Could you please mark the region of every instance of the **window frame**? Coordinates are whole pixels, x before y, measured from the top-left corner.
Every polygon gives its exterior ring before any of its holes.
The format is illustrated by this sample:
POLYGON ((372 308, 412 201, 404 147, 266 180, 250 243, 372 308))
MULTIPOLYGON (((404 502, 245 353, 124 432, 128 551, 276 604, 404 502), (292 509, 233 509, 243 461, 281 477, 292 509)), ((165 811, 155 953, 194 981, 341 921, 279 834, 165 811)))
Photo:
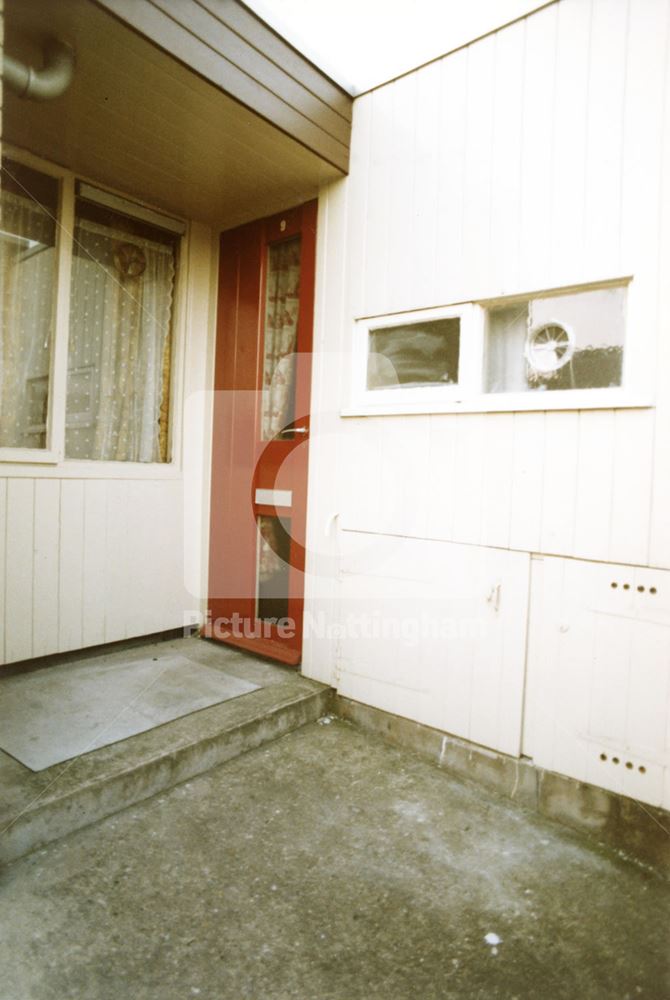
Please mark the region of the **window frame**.
POLYGON ((47 414, 46 445, 45 449, 0 447, 0 460, 3 476, 32 474, 26 467, 38 466, 41 474, 79 478, 162 479, 176 478, 181 474, 182 416, 181 410, 184 362, 187 265, 189 246, 189 222, 174 213, 169 213, 78 172, 74 172, 8 143, 3 143, 2 153, 9 158, 57 179, 59 183, 54 300, 47 414), (149 463, 66 458, 65 445, 71 279, 75 217, 76 185, 78 181, 120 198, 125 202, 175 220, 184 226, 184 236, 178 237, 178 259, 174 287, 171 328, 172 346, 168 431, 169 461, 149 463))
POLYGON ((352 376, 350 386, 350 402, 344 415, 369 415, 395 413, 434 412, 455 406, 476 389, 477 370, 483 347, 483 331, 481 327, 481 314, 471 302, 410 312, 363 318, 356 321, 354 332, 352 376), (444 319, 459 319, 459 380, 457 384, 434 385, 369 389, 367 385, 368 347, 371 332, 401 326, 430 322, 444 319))
POLYGON ((646 408, 654 406, 653 376, 650 361, 653 355, 653 343, 650 331, 641 323, 632 336, 638 312, 644 313, 633 277, 625 276, 518 293, 445 306, 360 318, 354 321, 352 357, 347 402, 340 412, 342 417, 473 412, 498 412, 646 408), (487 315, 490 308, 533 299, 600 290, 613 287, 626 287, 626 325, 621 386, 589 389, 570 389, 535 392, 528 391, 490 392, 485 389, 485 363, 487 315), (461 332, 459 353, 459 384, 421 389, 405 389, 401 386, 388 390, 366 390, 366 381, 369 330, 453 317, 461 316, 461 332))

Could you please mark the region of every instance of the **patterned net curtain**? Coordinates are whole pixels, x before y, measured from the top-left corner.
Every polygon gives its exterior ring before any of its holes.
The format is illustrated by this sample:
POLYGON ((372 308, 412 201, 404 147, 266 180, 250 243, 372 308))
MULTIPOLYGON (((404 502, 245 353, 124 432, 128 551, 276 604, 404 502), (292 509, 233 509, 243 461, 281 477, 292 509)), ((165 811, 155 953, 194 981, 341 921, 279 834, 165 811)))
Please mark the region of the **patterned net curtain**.
POLYGON ((167 461, 167 415, 170 333, 175 266, 175 247, 128 232, 125 228, 80 218, 76 225, 71 291, 66 446, 67 458, 140 462, 167 461))
POLYGON ((295 357, 299 308, 300 260, 300 237, 269 246, 266 285, 266 299, 264 345, 262 428, 262 440, 271 440, 294 419, 295 389, 295 357))

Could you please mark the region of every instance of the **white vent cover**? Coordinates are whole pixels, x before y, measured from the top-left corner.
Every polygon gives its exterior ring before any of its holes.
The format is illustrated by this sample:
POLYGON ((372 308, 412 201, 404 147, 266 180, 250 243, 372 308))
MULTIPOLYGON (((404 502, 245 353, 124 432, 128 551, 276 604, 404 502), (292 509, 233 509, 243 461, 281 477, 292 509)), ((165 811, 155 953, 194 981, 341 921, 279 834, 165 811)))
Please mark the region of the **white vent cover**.
POLYGON ((529 332, 525 347, 525 357, 530 367, 539 374, 550 374, 557 371, 570 361, 574 352, 574 334, 570 328, 556 321, 551 321, 534 327, 529 332))

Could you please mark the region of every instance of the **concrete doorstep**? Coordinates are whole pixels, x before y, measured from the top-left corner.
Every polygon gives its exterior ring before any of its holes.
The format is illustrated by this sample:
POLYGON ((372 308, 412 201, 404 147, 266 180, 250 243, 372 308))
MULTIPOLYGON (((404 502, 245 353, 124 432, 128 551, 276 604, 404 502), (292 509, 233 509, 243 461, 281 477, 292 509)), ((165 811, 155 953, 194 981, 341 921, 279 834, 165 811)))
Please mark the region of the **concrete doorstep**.
MULTIPOLYGON (((132 655, 141 658, 149 652, 165 658, 177 652, 260 686, 258 691, 192 713, 124 740, 35 773, 0 751, 0 785, 3 791, 0 807, 0 863, 12 860, 147 799, 319 719, 329 712, 405 749, 423 755, 458 778, 471 781, 530 810, 581 833, 621 855, 670 878, 670 816, 662 810, 536 767, 530 760, 507 757, 404 718, 347 699, 291 670, 215 644, 192 638, 139 646, 132 655)), ((106 662, 130 655, 126 649, 104 654, 106 662)))
MULTIPOLYGON (((153 796, 319 718, 326 712, 332 694, 329 688, 285 671, 280 679, 242 697, 201 710, 125 740, 35 773, 3 753, 0 760, 0 782, 4 790, 0 810, 0 862, 7 862, 153 796)), ((275 669, 263 664, 260 671, 275 669)))

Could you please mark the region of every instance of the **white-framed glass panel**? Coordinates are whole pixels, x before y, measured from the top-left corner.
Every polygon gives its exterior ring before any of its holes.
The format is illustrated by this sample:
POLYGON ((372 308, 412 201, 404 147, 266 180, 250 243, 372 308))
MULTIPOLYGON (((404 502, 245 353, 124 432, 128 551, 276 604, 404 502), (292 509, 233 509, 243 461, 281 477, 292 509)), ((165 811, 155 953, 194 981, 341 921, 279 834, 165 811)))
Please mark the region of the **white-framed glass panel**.
POLYGON ((626 323, 626 285, 620 285, 528 297, 487 307, 484 385, 487 393, 549 392, 577 390, 616 389, 622 387, 626 323))
POLYGON ((57 223, 59 196, 59 180, 3 156, 0 199, 0 448, 43 450, 47 448, 49 404, 57 274, 57 223))
POLYGON ((66 459, 105 461, 156 463, 169 461, 168 444, 172 317, 177 255, 177 238, 175 234, 108 207, 77 198, 71 276, 65 444, 66 459))
POLYGON ((366 378, 366 390, 371 391, 390 389, 437 387, 459 384, 460 317, 450 317, 418 323, 377 328, 371 327, 368 334, 368 358, 366 378))
POLYGON ((481 338, 477 307, 466 305, 433 309, 360 320, 355 325, 350 413, 381 413, 425 412, 455 403, 466 394, 478 390, 477 373, 481 357, 481 338))

